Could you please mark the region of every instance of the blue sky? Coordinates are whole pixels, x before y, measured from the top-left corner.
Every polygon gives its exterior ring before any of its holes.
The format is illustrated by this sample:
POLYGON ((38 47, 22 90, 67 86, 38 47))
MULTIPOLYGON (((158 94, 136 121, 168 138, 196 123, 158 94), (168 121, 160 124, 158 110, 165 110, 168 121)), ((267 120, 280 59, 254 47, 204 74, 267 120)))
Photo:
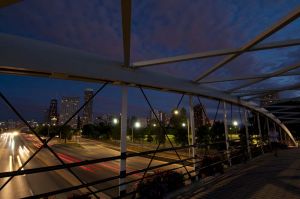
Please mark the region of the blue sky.
MULTIPOLYGON (((137 61, 176 55, 228 48, 238 48, 272 25, 300 5, 300 0, 267 0, 263 1, 243 0, 230 1, 218 0, 133 0, 132 29, 132 62, 137 61)), ((0 9, 0 32, 22 36, 45 41, 89 52, 107 59, 123 61, 120 4, 120 0, 26 0, 20 3, 0 9)), ((90 87, 96 89, 100 85, 87 83, 28 77, 19 77, 7 75, 0 75, 0 90, 5 94, 30 118, 41 117, 40 111, 48 107, 51 98, 60 98, 64 96, 82 96, 84 89, 90 87)), ((246 53, 207 78, 253 75, 260 73, 268 73, 286 66, 299 63, 300 47, 292 47, 258 52, 246 53)), ((205 59, 172 64, 161 65, 143 69, 141 70, 154 70, 181 78, 192 79, 225 57, 205 59)), ((95 104, 95 112, 100 113, 108 111, 119 112, 119 105, 120 89, 115 86, 109 86, 95 104), (100 100, 106 105, 101 107, 100 100)), ((282 41, 288 39, 300 39, 300 20, 298 19, 263 42, 282 41)), ((149 91, 150 96, 160 109, 167 109, 174 106, 181 95, 149 91)), ((294 84, 300 82, 299 76, 271 79, 262 83, 249 87, 249 89, 264 88, 294 84)), ((130 103, 133 113, 145 115, 146 107, 139 93, 133 88, 130 103)), ((244 82, 232 82, 207 85, 220 89, 228 89, 244 82)), ((13 116, 7 112, 4 105, 0 103, 0 120, 13 116)), ((300 96, 299 92, 285 92, 284 96, 300 96)), ((212 108, 216 103, 210 103, 212 108)))

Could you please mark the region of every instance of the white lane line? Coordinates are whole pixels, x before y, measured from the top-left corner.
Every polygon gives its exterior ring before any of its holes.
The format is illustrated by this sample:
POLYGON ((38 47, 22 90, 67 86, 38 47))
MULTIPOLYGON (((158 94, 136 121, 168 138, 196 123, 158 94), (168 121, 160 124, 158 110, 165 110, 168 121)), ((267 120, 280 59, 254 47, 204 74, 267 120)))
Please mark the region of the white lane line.
POLYGON ((14 170, 12 168, 12 155, 10 155, 9 158, 9 167, 10 171, 14 170))
POLYGON ((32 197, 34 195, 32 189, 30 188, 28 188, 31 194, 32 197))
MULTIPOLYGON (((19 155, 17 155, 18 165, 19 163, 19 168, 22 167, 22 163, 20 159, 19 155)), ((24 170, 24 168, 20 169, 23 170, 24 170)))

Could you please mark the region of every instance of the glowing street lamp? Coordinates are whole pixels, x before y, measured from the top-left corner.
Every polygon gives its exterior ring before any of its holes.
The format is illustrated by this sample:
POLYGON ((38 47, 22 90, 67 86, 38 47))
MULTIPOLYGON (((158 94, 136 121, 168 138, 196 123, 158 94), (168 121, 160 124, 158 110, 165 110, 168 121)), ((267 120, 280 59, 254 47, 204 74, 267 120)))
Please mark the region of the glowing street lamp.
POLYGON ((238 126, 238 122, 237 121, 233 121, 233 126, 237 127, 238 126))
POLYGON ((238 123, 235 119, 232 124, 233 124, 235 131, 236 134, 237 132, 238 123))
POLYGON ((114 126, 115 125, 119 123, 119 120, 117 118, 113 118, 112 123, 113 121, 114 126))
POLYGON ((157 126, 155 122, 153 125, 153 127, 156 127, 157 126))
POLYGON ((182 123, 182 127, 186 127, 186 123, 182 123))
POLYGON ((175 109, 174 112, 175 115, 179 115, 179 110, 177 109, 175 109))
POLYGON ((136 123, 135 121, 134 127, 136 128, 140 128, 141 127, 141 123, 137 121, 136 123))
POLYGON ((132 137, 132 143, 133 141, 133 129, 136 128, 137 129, 141 127, 141 123, 138 121, 136 121, 132 127, 132 134, 131 139, 132 137))
POLYGON ((54 118, 51 118, 51 123, 52 125, 56 124, 56 123, 58 119, 56 117, 52 117, 54 118))

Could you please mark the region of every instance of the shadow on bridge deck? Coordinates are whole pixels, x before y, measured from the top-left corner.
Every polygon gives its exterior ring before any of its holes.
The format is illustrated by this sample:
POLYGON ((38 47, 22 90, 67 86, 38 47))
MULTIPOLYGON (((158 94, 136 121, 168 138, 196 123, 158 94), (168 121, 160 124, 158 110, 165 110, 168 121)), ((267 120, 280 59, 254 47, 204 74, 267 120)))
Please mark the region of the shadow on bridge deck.
POLYGON ((224 175, 219 177, 212 182, 204 184, 203 182, 198 182, 184 190, 172 194, 169 198, 185 199, 190 198, 207 198, 212 199, 225 198, 230 199, 261 198, 300 199, 300 149, 290 149, 288 150, 279 151, 279 157, 275 157, 274 155, 269 153, 254 159, 246 164, 241 165, 231 168, 224 175))

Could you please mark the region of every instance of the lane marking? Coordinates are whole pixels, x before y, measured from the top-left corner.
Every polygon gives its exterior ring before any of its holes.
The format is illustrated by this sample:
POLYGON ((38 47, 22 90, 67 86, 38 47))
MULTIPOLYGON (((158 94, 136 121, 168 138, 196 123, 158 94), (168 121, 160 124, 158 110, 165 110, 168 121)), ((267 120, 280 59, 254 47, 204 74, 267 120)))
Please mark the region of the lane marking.
POLYGON ((13 170, 12 167, 12 155, 10 155, 9 158, 9 170, 12 171, 13 170))
MULTIPOLYGON (((23 167, 22 166, 22 163, 20 159, 19 155, 17 155, 18 165, 19 163, 19 168, 23 167)), ((20 169, 23 170, 24 170, 24 168, 20 169)))

